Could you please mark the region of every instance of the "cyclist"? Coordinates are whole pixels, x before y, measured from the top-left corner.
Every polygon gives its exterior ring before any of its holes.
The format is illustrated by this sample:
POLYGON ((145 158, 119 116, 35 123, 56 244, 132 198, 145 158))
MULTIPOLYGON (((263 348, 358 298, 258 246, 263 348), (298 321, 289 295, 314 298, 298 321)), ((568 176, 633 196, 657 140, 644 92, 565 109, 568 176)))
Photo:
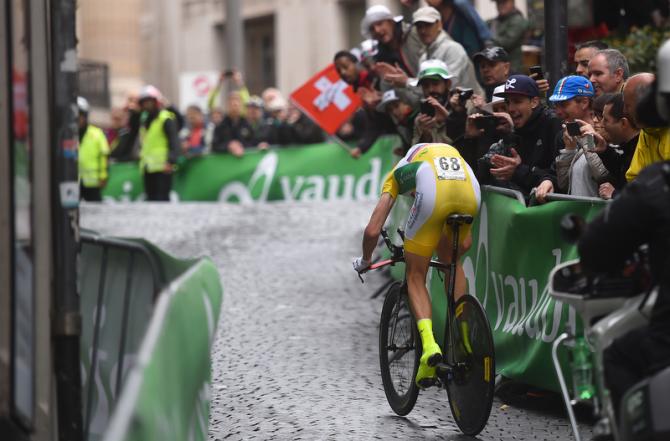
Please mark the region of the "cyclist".
MULTIPOLYGON (((440 347, 435 341, 432 328, 431 302, 426 285, 426 276, 434 250, 442 262, 451 263, 451 230, 445 223, 449 215, 456 213, 474 215, 478 214, 481 199, 479 184, 472 170, 454 147, 439 143, 424 143, 414 145, 388 175, 383 186, 382 193, 365 230, 362 245, 362 256, 353 261, 353 268, 360 273, 368 269, 372 255, 384 224, 399 194, 414 193, 414 201, 406 224, 404 245, 409 301, 421 338, 423 350, 415 383, 422 388, 434 385, 436 381, 435 365, 442 359, 440 347)), ((455 301, 465 293, 465 276, 460 262, 456 270, 455 301)), ((459 248, 459 256, 471 246, 470 225, 462 225, 459 234, 461 241, 459 248)), ((445 292, 447 282, 445 277, 445 292)))

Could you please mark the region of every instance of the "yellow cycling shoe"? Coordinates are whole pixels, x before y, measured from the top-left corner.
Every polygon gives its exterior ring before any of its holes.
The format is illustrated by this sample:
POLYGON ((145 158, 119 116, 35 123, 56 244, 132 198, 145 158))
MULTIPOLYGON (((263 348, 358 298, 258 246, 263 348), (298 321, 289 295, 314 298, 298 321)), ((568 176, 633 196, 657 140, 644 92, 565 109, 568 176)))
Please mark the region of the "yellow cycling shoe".
POLYGON ((442 361, 442 354, 439 346, 436 343, 424 349, 415 381, 418 387, 424 389, 432 386, 437 383, 437 379, 435 366, 442 361))

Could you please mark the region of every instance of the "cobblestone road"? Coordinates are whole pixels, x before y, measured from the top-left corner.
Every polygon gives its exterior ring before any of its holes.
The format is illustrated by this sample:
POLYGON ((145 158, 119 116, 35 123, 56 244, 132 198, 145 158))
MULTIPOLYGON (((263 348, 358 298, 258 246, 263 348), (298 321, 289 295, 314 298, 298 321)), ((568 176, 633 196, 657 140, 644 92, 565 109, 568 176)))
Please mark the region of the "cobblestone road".
MULTIPOLYGON (((370 296, 383 282, 380 275, 369 275, 363 286, 351 268, 350 259, 360 253, 360 236, 372 208, 371 204, 341 202, 324 204, 281 203, 249 206, 216 204, 151 204, 83 205, 82 226, 107 234, 128 237, 144 237, 178 257, 210 256, 219 269, 224 289, 224 301, 218 336, 213 349, 213 379, 210 430, 210 440, 322 440, 421 439, 467 440, 459 432, 450 414, 445 392, 433 389, 422 393, 413 411, 405 418, 395 416, 386 402, 378 369, 377 326, 382 304, 382 298, 371 300, 370 296)), ((571 432, 559 404, 555 401, 543 410, 508 407, 496 400, 487 428, 477 438, 483 440, 569 440, 571 432)))

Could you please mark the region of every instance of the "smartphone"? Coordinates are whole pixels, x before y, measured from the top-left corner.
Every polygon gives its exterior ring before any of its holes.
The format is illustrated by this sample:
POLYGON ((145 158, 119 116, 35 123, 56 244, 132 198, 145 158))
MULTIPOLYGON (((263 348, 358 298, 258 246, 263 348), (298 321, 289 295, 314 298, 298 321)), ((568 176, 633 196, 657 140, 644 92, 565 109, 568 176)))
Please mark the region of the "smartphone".
POLYGON ((234 70, 230 69, 224 71, 224 76, 227 77, 232 77, 234 74, 234 70))
POLYGON ((529 69, 531 75, 536 74, 535 80, 545 79, 544 78, 542 66, 538 65, 535 66, 531 66, 529 69))
POLYGON ((435 107, 428 102, 426 99, 420 101, 420 113, 428 116, 431 117, 435 116, 435 107))
POLYGON ((566 124, 568 135, 573 136, 581 136, 581 129, 580 131, 581 126, 579 123, 575 122, 568 122, 566 124))
POLYGON ((486 133, 490 133, 494 132, 496 128, 499 123, 498 117, 490 115, 492 116, 480 116, 473 119, 475 126, 479 129, 484 129, 486 133))

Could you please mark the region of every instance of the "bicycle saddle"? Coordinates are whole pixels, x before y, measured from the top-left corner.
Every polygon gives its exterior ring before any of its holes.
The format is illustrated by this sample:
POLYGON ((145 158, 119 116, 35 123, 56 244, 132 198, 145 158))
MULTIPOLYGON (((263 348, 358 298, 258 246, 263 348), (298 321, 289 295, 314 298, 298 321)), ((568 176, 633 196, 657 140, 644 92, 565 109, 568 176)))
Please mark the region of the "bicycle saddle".
POLYGON ((459 225, 464 224, 472 224, 474 218, 470 215, 460 214, 451 214, 447 219, 447 224, 451 225, 455 224, 459 225))

